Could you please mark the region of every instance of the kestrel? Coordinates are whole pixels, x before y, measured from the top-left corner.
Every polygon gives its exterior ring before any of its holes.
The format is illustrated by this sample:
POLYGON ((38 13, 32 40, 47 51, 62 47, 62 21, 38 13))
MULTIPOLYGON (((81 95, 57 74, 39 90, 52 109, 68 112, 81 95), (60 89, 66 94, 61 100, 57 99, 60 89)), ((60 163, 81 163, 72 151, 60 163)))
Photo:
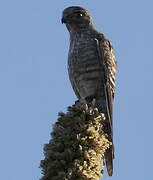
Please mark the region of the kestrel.
POLYGON ((106 150, 105 155, 105 161, 107 169, 109 176, 112 176, 113 172, 114 147, 113 143, 112 110, 114 97, 115 87, 115 78, 116 70, 117 66, 113 49, 111 44, 107 38, 103 34, 98 32, 94 26, 92 18, 87 10, 81 7, 76 6, 66 8, 63 12, 62 23, 65 23, 70 35, 70 45, 68 57, 68 66, 69 78, 71 82, 74 91, 79 100, 85 101, 86 103, 90 103, 95 99, 95 107, 97 107, 99 111, 105 114, 106 118, 104 125, 104 131, 108 135, 108 139, 112 142, 112 146, 106 150))

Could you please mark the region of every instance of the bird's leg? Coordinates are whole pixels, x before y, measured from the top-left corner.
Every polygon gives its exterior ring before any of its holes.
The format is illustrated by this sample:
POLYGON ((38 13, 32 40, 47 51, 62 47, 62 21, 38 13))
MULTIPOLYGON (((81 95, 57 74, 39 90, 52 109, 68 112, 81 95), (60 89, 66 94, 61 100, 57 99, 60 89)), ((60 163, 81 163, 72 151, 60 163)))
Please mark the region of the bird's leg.
POLYGON ((92 108, 96 107, 95 106, 96 100, 94 97, 91 103, 92 108))
POLYGON ((96 104, 96 98, 93 96, 89 96, 85 98, 86 102, 89 106, 92 106, 90 107, 94 109, 96 104))

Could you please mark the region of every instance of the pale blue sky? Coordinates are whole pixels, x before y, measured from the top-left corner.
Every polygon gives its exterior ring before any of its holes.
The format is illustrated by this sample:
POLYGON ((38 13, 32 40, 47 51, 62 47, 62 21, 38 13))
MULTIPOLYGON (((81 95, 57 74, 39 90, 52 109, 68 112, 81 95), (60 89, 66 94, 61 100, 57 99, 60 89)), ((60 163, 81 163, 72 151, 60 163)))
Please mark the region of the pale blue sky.
MULTIPOLYGON (((71 88, 67 72, 67 57, 69 42, 68 44, 69 37, 65 26, 60 23, 61 15, 63 9, 69 6, 76 5, 82 6, 88 9, 92 15, 95 23, 98 30, 104 33, 111 41, 115 49, 119 68, 117 80, 117 84, 114 114, 114 136, 116 156, 113 180, 132 180, 137 179, 141 180, 152 179, 153 144, 152 140, 153 122, 153 58, 153 1, 149 0, 129 0, 125 1, 121 0, 101 0, 87 1, 80 0, 72 1, 58 0, 54 1, 48 0, 1 0, 0 3, 0 123, 0 168, 1 172, 0 179, 5 180, 38 180, 41 176, 41 170, 38 168, 40 160, 43 159, 43 144, 47 143, 50 138, 51 124, 56 121, 58 111, 65 111, 66 107, 73 104, 76 98, 71 88)), ((103 179, 108 180, 108 175, 103 179)))

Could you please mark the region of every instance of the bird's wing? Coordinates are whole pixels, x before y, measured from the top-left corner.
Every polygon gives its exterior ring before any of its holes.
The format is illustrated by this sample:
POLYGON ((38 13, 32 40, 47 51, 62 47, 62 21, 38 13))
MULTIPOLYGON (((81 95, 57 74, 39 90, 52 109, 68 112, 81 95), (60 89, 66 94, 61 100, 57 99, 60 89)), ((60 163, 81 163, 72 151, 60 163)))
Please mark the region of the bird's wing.
MULTIPOLYGON (((105 94, 105 98, 107 109, 107 115, 106 115, 108 119, 107 122, 108 130, 107 134, 110 141, 113 142, 113 137, 112 124, 113 126, 112 117, 112 110, 114 97, 115 87, 115 78, 116 70, 117 66, 113 49, 109 41, 105 38, 103 34, 99 34, 97 38, 97 45, 99 57, 99 62, 103 68, 104 70, 104 82, 105 94)), ((114 153, 113 146, 107 150, 105 155, 105 159, 108 172, 109 175, 111 176, 113 172, 113 163, 114 153)))

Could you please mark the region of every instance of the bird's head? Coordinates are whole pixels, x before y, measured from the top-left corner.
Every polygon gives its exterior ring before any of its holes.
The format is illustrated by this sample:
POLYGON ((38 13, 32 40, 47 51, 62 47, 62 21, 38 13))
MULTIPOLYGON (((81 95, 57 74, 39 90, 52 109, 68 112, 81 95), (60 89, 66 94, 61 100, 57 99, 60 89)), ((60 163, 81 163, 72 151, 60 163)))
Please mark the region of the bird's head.
POLYGON ((85 9, 81 7, 77 6, 71 6, 73 7, 69 7, 65 9, 64 8, 62 19, 62 23, 65 23, 69 31, 74 30, 80 30, 80 29, 88 27, 90 25, 92 25, 92 19, 88 11, 85 9))

